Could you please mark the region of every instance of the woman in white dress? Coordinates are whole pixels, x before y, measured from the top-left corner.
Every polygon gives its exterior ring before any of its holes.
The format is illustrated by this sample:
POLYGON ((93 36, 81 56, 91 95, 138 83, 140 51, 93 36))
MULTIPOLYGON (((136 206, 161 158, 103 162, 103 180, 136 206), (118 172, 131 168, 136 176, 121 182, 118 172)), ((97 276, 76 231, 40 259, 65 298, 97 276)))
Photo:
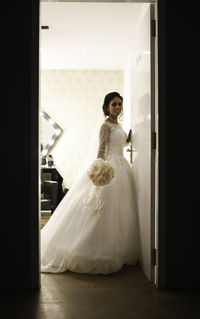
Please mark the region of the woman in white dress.
POLYGON ((131 130, 128 137, 117 120, 122 111, 123 107, 123 98, 116 92, 111 92, 105 96, 103 107, 104 115, 107 117, 100 127, 99 136, 98 152, 96 157, 108 161, 115 171, 115 176, 108 185, 100 186, 94 186, 86 171, 80 175, 57 207, 47 224, 41 229, 41 272, 47 272, 58 273, 68 270, 79 273, 98 274, 109 274, 120 270, 124 264, 133 265, 137 264, 139 252, 138 222, 134 202, 134 190, 132 170, 128 162, 123 155, 123 148, 131 139, 131 130))

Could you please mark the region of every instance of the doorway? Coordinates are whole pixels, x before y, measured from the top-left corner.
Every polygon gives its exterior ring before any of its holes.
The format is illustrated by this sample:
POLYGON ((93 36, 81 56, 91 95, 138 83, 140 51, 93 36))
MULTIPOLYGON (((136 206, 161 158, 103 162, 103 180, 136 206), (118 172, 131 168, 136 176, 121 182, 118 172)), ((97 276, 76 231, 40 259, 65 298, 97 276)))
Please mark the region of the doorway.
MULTIPOLYGON (((128 160, 130 152, 133 157, 133 168, 136 180, 136 193, 139 199, 138 205, 140 223, 141 243, 142 253, 140 257, 140 265, 148 279, 152 282, 157 283, 155 273, 156 265, 155 258, 157 250, 156 241, 156 233, 157 181, 156 172, 158 168, 158 161, 156 161, 156 154, 157 150, 155 146, 158 137, 155 134, 157 129, 156 116, 156 38, 151 32, 155 27, 154 22, 156 14, 155 6, 147 3, 96 3, 45 2, 41 1, 41 7, 40 30, 41 34, 40 45, 40 66, 41 70, 40 83, 41 93, 45 82, 46 93, 40 95, 40 104, 41 110, 51 114, 53 118, 62 127, 67 123, 60 120, 57 106, 48 100, 47 94, 52 88, 53 81, 65 83, 66 77, 70 83, 75 82, 74 78, 79 79, 79 83, 84 83, 84 79, 93 82, 99 79, 93 89, 95 96, 90 98, 92 105, 101 105, 103 96, 109 91, 116 90, 123 91, 125 109, 123 123, 126 130, 131 127, 135 135, 133 145, 126 154, 128 160), (95 40, 95 31, 87 21, 97 22, 97 18, 108 13, 108 22, 113 22, 107 26, 107 31, 102 32, 102 23, 98 24, 98 42, 100 46, 94 46, 101 52, 95 62, 91 57, 96 57, 93 46, 94 42, 89 39, 88 43, 92 43, 92 47, 88 46, 84 37, 79 38, 80 30, 77 26, 79 21, 81 25, 79 14, 85 18, 94 5, 99 5, 97 17, 93 14, 86 20, 82 22, 82 31, 86 28, 85 34, 92 34, 95 40), (60 49, 59 38, 56 34, 56 26, 48 22, 55 16, 56 9, 59 11, 59 23, 57 30, 62 34, 66 27, 62 18, 67 16, 64 9, 66 9, 70 17, 77 16, 75 33, 73 37, 68 28, 68 38, 76 39, 76 43, 68 43, 60 49), (121 21, 122 16, 126 17, 126 30, 119 30, 114 27, 113 32, 117 36, 116 41, 111 42, 111 47, 106 46, 113 53, 109 55, 102 48, 106 47, 105 42, 105 34, 109 35, 108 30, 112 31, 111 25, 115 25, 115 21, 121 21), (104 82, 105 86, 99 89, 100 82, 104 82), (137 38, 140 31, 145 37, 137 38), (107 83, 109 78, 112 85, 107 83), (130 42, 130 37, 135 40, 130 42), (54 38, 55 44, 51 43, 54 38), (77 51, 72 52, 71 48, 77 51), (115 13, 113 21, 111 19, 115 13)), ((80 135, 77 130, 83 131, 82 127, 78 127, 72 123, 70 127, 72 131, 67 130, 68 138, 63 134, 58 141, 52 151, 55 162, 61 172, 67 171, 62 162, 61 153, 66 140, 71 141, 70 136, 77 136, 77 141, 73 139, 73 145, 80 142, 80 135)), ((70 170, 72 166, 69 162, 70 174, 65 176, 65 188, 70 187, 77 169, 70 170), (71 177, 71 182, 66 183, 71 177)), ((86 142, 93 127, 88 126, 88 131, 83 137, 82 145, 88 146, 86 142)), ((73 163, 84 154, 79 153, 71 159, 73 163)), ((83 106, 83 95, 80 90, 78 95, 83 106)), ((73 100, 68 93, 68 102, 73 100)), ((75 93, 75 89, 71 86, 70 91, 75 93)), ((60 113, 64 118, 64 108, 60 113)), ((59 101, 54 94, 54 101, 59 101)), ((67 102, 61 97, 62 102, 67 102)), ((95 127, 98 124, 93 121, 95 127)), ((98 119, 102 118, 99 113, 98 119)), ((70 23, 69 18, 66 23, 70 23)))

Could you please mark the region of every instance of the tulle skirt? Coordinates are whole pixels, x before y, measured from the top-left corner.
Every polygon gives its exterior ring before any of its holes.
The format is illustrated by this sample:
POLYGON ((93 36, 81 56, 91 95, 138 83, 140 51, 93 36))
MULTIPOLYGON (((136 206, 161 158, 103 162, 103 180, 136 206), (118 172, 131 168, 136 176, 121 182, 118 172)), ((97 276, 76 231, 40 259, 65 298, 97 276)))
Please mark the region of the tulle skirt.
POLYGON ((108 160, 115 170, 115 176, 108 185, 96 187, 89 178, 85 170, 74 183, 68 192, 62 200, 45 226, 41 229, 41 271, 54 273, 61 272, 68 270, 79 273, 98 274, 109 274, 120 270, 124 264, 133 265, 137 264, 139 253, 139 244, 138 221, 135 204, 134 179, 132 171, 128 162, 123 156, 115 156, 108 160))

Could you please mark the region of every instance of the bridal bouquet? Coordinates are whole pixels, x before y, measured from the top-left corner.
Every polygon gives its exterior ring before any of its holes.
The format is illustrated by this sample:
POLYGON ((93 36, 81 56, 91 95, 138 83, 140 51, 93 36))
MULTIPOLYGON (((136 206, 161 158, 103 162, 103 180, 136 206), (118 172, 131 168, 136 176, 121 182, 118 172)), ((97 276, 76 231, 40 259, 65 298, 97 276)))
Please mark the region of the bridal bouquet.
POLYGON ((92 182, 97 186, 103 186, 110 183, 111 181, 114 177, 114 169, 110 164, 109 162, 100 158, 97 158, 92 164, 89 170, 87 173, 92 182))

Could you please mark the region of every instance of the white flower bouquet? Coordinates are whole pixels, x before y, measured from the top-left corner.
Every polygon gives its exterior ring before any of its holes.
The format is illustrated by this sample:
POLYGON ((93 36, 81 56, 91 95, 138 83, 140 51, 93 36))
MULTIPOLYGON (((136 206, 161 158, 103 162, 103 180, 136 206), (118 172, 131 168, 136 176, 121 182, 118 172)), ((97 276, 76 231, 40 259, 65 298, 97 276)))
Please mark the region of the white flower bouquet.
POLYGON ((92 164, 89 170, 87 173, 92 182, 97 186, 103 186, 110 183, 112 179, 113 179, 115 175, 113 174, 115 173, 114 169, 110 164, 108 161, 101 159, 103 158, 97 158, 92 164))

